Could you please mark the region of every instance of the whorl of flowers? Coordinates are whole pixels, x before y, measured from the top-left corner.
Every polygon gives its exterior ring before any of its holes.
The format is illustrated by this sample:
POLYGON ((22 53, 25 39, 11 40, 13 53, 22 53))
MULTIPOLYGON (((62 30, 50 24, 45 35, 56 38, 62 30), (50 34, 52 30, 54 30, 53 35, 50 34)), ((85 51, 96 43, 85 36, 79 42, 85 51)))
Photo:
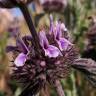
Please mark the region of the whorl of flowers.
POLYGON ((64 96, 64 92, 61 85, 59 80, 68 76, 68 75, 71 71, 71 68, 74 68, 82 72, 93 85, 96 86, 96 62, 90 59, 83 59, 79 56, 74 44, 73 45, 71 41, 69 41, 70 37, 68 35, 67 37, 68 33, 67 30, 64 24, 59 21, 56 21, 56 23, 53 22, 53 19, 51 15, 50 18, 50 25, 49 30, 42 28, 38 34, 37 33, 33 24, 30 14, 26 5, 21 3, 20 2, 19 6, 17 0, 12 0, 12 2, 14 1, 18 6, 21 10, 23 14, 28 26, 31 33, 31 36, 26 36, 22 37, 19 35, 15 36, 16 40, 16 45, 14 46, 7 46, 7 52, 11 52, 10 51, 13 53, 13 64, 11 68, 12 68, 12 75, 11 73, 12 78, 16 80, 17 82, 22 84, 24 86, 24 90, 22 92, 19 96, 33 96, 37 93, 43 88, 44 88, 47 83, 48 83, 54 86, 56 89, 58 96, 64 96), (66 35, 65 34, 66 31, 66 35))
MULTIPOLYGON (((56 22, 56 24, 53 24, 52 15, 50 19, 51 20, 50 27, 48 32, 45 32, 48 30, 44 29, 40 30, 40 32, 38 32, 39 39, 42 50, 44 52, 43 56, 38 56, 40 55, 35 53, 34 47, 32 43, 32 37, 30 36, 25 36, 21 38, 19 37, 16 38, 16 46, 8 46, 7 49, 8 53, 10 51, 12 51, 15 56, 13 62, 14 60, 13 68, 13 72, 12 76, 19 82, 24 84, 26 87, 26 84, 32 83, 37 84, 32 87, 40 88, 37 86, 44 87, 44 84, 46 84, 46 82, 52 83, 56 79, 65 78, 69 73, 71 71, 70 68, 72 64, 77 57, 77 52, 73 44, 61 34, 64 32, 67 32, 67 30, 64 24, 59 21, 56 22), (40 81, 42 81, 42 85, 41 83, 40 81)), ((34 88, 31 89, 34 90, 34 88)), ((31 93, 34 94, 34 93, 35 92, 31 93)), ((36 89, 35 90, 37 93, 36 89)))

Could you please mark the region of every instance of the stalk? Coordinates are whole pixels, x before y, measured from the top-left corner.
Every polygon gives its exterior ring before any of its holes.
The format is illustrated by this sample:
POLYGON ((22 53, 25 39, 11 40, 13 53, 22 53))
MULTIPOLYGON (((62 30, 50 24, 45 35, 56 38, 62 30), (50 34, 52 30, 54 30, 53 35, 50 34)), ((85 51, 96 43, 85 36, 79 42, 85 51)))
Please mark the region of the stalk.
POLYGON ((32 42, 35 48, 33 49, 37 49, 36 50, 39 54, 40 52, 41 47, 40 49, 39 39, 37 33, 33 24, 31 16, 28 9, 26 5, 22 5, 21 7, 20 5, 20 10, 21 10, 25 19, 28 26, 33 39, 33 42, 32 42))
POLYGON ((34 51, 35 49, 37 53, 41 54, 41 50, 40 52, 41 48, 39 41, 39 38, 37 34, 36 30, 33 23, 32 18, 28 9, 27 5, 22 3, 18 4, 18 2, 14 0, 12 0, 13 5, 14 3, 17 4, 21 11, 24 17, 29 29, 32 36, 32 40, 33 38, 32 42, 34 46, 34 51))
POLYGON ((41 93, 40 96, 50 96, 50 92, 47 84, 46 84, 43 89, 42 89, 40 93, 41 93))
POLYGON ((65 96, 62 86, 59 80, 55 80, 54 85, 55 88, 57 92, 58 96, 65 96))

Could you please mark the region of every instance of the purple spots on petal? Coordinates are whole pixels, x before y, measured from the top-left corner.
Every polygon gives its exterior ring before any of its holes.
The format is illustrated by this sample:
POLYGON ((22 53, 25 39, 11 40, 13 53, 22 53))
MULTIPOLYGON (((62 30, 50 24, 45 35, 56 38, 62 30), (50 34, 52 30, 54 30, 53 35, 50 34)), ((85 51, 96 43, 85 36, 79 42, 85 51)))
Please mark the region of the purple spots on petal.
POLYGON ((27 57, 26 54, 22 53, 20 53, 16 58, 14 62, 14 64, 18 67, 23 66, 25 62, 27 57))

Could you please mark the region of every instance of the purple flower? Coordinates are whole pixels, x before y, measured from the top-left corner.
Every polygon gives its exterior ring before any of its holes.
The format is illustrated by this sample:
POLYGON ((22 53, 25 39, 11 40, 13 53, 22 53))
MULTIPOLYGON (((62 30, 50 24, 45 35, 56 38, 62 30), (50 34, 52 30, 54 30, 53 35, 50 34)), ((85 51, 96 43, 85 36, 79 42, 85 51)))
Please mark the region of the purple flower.
POLYGON ((53 31, 54 37, 55 39, 58 44, 59 47, 62 52, 63 50, 66 51, 66 49, 67 49, 69 45, 74 45, 72 43, 63 37, 62 36, 62 32, 66 32, 67 30, 67 29, 64 24, 64 23, 59 22, 61 21, 56 21, 56 25, 54 27, 53 22, 52 16, 50 16, 50 26, 51 24, 50 29, 50 30, 51 35, 53 31))
POLYGON ((16 58, 14 62, 14 64, 18 67, 23 66, 27 58, 27 55, 23 53, 20 53, 16 58))
POLYGON ((60 27, 61 27, 59 23, 58 22, 56 29, 55 34, 54 32, 55 36, 55 39, 57 42, 61 51, 64 51, 62 50, 66 51, 66 50, 70 44, 71 46, 72 44, 72 43, 66 39, 62 37, 62 33, 60 27))
POLYGON ((17 41, 18 39, 17 45, 20 49, 20 46, 22 50, 23 49, 21 53, 19 53, 19 54, 16 58, 14 62, 15 65, 19 67, 19 66, 23 66, 25 64, 29 50, 23 41, 23 40, 18 38, 17 41), (23 52, 23 53, 22 54, 22 52, 23 52))
POLYGON ((48 40, 44 31, 42 31, 39 33, 40 43, 44 50, 45 54, 45 56, 47 56, 51 58, 52 56, 54 58, 60 55, 60 50, 56 47, 52 45, 49 44, 48 40))
POLYGON ((82 59, 78 54, 77 50, 73 44, 67 39, 66 39, 64 34, 63 36, 63 32, 66 32, 67 30, 64 24, 59 21, 58 23, 57 21, 55 25, 53 22, 53 20, 52 15, 50 21, 51 21, 49 30, 46 34, 46 29, 41 30, 38 35, 34 30, 32 32, 36 34, 30 34, 33 36, 27 36, 20 38, 21 37, 16 37, 16 46, 9 46, 7 49, 7 51, 11 51, 13 52, 14 62, 15 66, 13 66, 12 75, 13 79, 17 80, 17 82, 21 82, 23 84, 24 88, 24 89, 19 96, 32 96, 37 94, 40 90, 45 88, 46 84, 47 83, 48 83, 54 86, 56 89, 58 96, 65 96, 61 85, 59 80, 63 79, 67 77, 71 71, 71 68, 77 69, 83 73, 84 73, 88 80, 94 85, 96 85, 96 62, 92 61, 94 60, 86 59, 82 59), (37 42, 38 40, 38 44, 37 42))
POLYGON ((16 58, 15 57, 14 64, 18 67, 23 66, 25 63, 27 59, 27 55, 29 54, 29 49, 28 48, 22 39, 18 38, 17 38, 16 42, 16 46, 7 46, 6 51, 8 52, 12 51, 11 52, 15 51, 19 52, 19 53, 16 58))

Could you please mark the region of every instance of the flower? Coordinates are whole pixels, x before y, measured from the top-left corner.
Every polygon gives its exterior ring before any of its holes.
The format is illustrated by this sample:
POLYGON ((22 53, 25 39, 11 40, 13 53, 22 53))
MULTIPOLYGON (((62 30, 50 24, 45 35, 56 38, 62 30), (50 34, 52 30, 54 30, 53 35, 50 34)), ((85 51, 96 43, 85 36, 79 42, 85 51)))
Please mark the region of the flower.
POLYGON ((19 96, 32 96, 38 93, 41 89, 45 87, 46 83, 48 83, 54 86, 56 89, 58 96, 64 96, 64 92, 60 83, 60 80, 68 77, 71 72, 72 67, 73 68, 78 70, 84 74, 90 82, 94 85, 96 85, 96 62, 90 59, 80 58, 79 54, 76 47, 67 39, 62 34, 62 32, 66 31, 65 25, 63 23, 59 22, 58 21, 55 25, 53 22, 51 17, 51 19, 50 27, 48 31, 49 32, 45 32, 48 30, 44 29, 40 30, 37 35, 39 39, 40 47, 40 48, 37 47, 39 51, 43 51, 37 54, 36 47, 35 48, 34 44, 37 44, 33 42, 34 37, 29 36, 25 36, 21 38, 15 37, 16 39, 16 46, 11 46, 7 47, 7 52, 12 51, 14 56, 13 61, 12 71, 13 71, 11 75, 13 79, 14 79, 18 82, 23 84, 24 88, 24 89, 19 96), (39 54, 42 53, 44 54, 39 54))
POLYGON ((19 66, 23 66, 25 62, 27 57, 26 54, 22 53, 20 53, 16 58, 14 62, 15 65, 19 67, 19 66))
POLYGON ((52 45, 50 45, 48 41, 44 31, 43 31, 39 33, 40 43, 43 48, 45 52, 45 56, 49 56, 51 59, 51 57, 55 57, 59 56, 60 52, 60 50, 56 47, 52 45))
MULTIPOLYGON (((71 42, 64 38, 62 38, 62 36, 61 25, 58 21, 56 28, 56 32, 53 34, 55 34, 55 38, 59 46, 60 50, 65 50, 66 52, 66 48, 67 49, 69 45, 73 45, 71 42)), ((66 27, 64 30, 66 31, 66 27)))
POLYGON ((17 45, 18 46, 7 46, 7 52, 14 51, 14 50, 18 50, 20 52, 16 58, 15 57, 14 64, 19 67, 24 65, 27 59, 27 57, 29 50, 25 43, 24 43, 22 39, 18 38, 17 39, 17 43, 16 41, 17 45))
POLYGON ((67 29, 64 24, 64 23, 59 22, 61 21, 57 22, 59 21, 56 22, 56 26, 53 26, 53 20, 51 15, 50 18, 50 29, 51 35, 53 31, 54 37, 55 39, 58 44, 61 51, 65 50, 66 52, 66 48, 67 49, 69 45, 74 45, 72 43, 63 37, 62 36, 63 31, 66 32, 67 30, 67 29))

